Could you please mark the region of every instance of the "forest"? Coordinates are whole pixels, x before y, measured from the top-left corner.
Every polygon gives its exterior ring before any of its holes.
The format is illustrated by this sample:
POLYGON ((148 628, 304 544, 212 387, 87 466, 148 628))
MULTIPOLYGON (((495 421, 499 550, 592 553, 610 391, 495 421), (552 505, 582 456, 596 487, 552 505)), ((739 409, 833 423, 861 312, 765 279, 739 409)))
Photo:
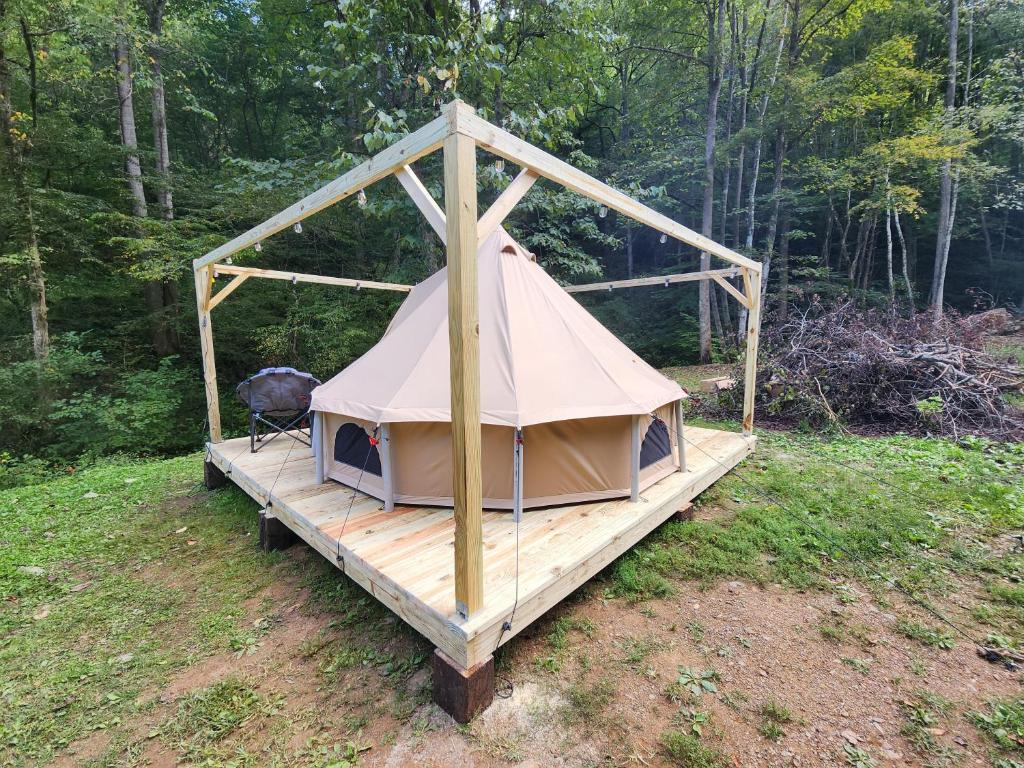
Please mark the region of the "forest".
MULTIPOLYGON (((0 485, 13 485, 117 453, 170 455, 200 448, 206 431, 191 261, 290 204, 436 116, 441 105, 460 97, 484 116, 702 233, 766 264, 764 326, 772 327, 811 302, 853 301, 860 308, 934 317, 1024 304, 1024 6, 1017 0, 500 0, 490 2, 323 0, 0 0, 0 125, 4 154, 0 176, 0 485)), ((400 300, 390 294, 252 280, 217 312, 215 330, 225 426, 229 434, 244 429, 244 409, 232 399, 235 384, 266 365, 291 365, 327 379, 377 342, 400 300)), ((408 283, 420 281, 445 264, 443 248, 398 184, 387 179, 235 259, 272 268, 408 283)), ((508 222, 509 229, 551 275, 565 284, 693 270, 707 257, 544 181, 536 185, 508 222)), ((584 305, 654 366, 737 359, 744 319, 720 286, 707 283, 588 295, 584 305)), ((494 199, 517 170, 480 152, 481 199, 494 199)), ((437 199, 443 193, 438 158, 425 158, 416 170, 437 199)))

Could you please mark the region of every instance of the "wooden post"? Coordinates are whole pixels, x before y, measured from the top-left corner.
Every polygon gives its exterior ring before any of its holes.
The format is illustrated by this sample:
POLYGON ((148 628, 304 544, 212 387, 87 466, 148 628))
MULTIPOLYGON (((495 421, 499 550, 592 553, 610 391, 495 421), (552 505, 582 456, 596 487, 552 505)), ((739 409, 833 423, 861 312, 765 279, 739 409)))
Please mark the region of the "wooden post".
POLYGON ((746 296, 750 307, 748 315, 747 328, 742 430, 745 436, 751 436, 753 427, 754 403, 756 388, 757 360, 761 303, 761 273, 744 268, 742 273, 746 296))
POLYGON ((381 425, 380 453, 382 473, 382 480, 384 488, 384 510, 391 513, 394 509, 394 478, 392 462, 393 455, 390 448, 390 431, 389 424, 385 423, 381 425))
POLYGON ((631 432, 630 490, 630 500, 633 502, 639 502, 639 479, 641 443, 640 438, 640 417, 635 415, 632 417, 631 432))
POLYGON ((457 612, 465 618, 480 609, 483 602, 481 452, 477 249, 476 145, 473 139, 457 132, 459 115, 468 108, 458 101, 448 107, 451 130, 443 145, 448 279, 448 291, 455 540, 455 592, 457 612))
POLYGON ((212 287, 212 274, 210 266, 197 268, 194 273, 200 339, 201 343, 201 357, 207 404, 209 436, 212 443, 222 442, 218 394, 210 308, 210 299, 212 287))
POLYGON ((682 406, 682 400, 677 400, 674 405, 674 411, 676 434, 680 471, 687 472, 682 406))

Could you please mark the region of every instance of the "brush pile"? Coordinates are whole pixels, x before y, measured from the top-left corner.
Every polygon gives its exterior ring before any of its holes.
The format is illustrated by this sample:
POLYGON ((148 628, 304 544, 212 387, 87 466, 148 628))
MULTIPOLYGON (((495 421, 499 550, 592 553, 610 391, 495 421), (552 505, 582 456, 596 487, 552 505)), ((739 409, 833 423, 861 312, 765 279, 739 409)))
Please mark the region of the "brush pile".
POLYGON ((937 321, 930 313, 907 318, 891 313, 862 309, 851 300, 841 300, 829 308, 817 303, 763 329, 759 371, 758 404, 769 417, 791 422, 802 422, 818 427, 829 423, 877 430, 922 432, 959 437, 969 433, 1003 439, 1024 439, 1024 414, 1007 401, 1005 395, 1024 391, 1024 361, 1010 356, 999 357, 984 350, 987 339, 1013 321, 1004 309, 967 317, 952 315, 937 321))

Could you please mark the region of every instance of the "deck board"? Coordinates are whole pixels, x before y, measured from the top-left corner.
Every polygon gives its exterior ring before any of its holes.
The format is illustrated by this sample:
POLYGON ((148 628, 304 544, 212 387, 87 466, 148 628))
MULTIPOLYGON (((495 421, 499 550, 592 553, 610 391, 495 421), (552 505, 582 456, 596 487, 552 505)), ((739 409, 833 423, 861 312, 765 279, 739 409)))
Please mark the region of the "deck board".
POLYGON ((452 508, 396 506, 394 512, 384 513, 381 502, 333 481, 317 486, 310 448, 282 436, 254 455, 249 450, 247 436, 210 445, 210 459, 259 504, 267 505, 276 516, 394 612, 465 667, 479 662, 516 634, 607 565, 747 456, 754 448, 757 440, 735 433, 688 426, 687 472, 672 473, 643 492, 639 503, 618 499, 525 511, 519 529, 519 597, 512 629, 502 634, 501 625, 512 614, 516 593, 516 527, 508 511, 484 511, 483 521, 484 606, 467 620, 456 615, 454 593, 454 518, 452 508))

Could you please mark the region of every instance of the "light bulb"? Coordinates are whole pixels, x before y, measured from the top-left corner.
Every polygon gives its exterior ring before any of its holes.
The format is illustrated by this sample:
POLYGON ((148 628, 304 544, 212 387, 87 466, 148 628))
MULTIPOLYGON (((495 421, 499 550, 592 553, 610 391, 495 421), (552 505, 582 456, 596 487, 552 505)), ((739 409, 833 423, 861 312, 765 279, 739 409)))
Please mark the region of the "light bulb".
POLYGON ((296 234, 300 234, 302 231, 302 227, 301 222, 296 222, 293 227, 293 229, 296 234))
POLYGON ((663 233, 660 237, 659 242, 664 245, 667 241, 667 235, 663 233))
POLYGON ((607 207, 602 205, 599 210, 599 217, 603 219, 607 216, 608 211, 607 207))
POLYGON ((357 195, 357 199, 359 206, 364 207, 367 203, 367 197, 365 191, 362 189, 360 189, 357 195))
POLYGON ((500 158, 496 160, 494 165, 495 169, 498 173, 503 173, 505 166, 505 160, 500 158))
POLYGON ((254 250, 257 252, 261 252, 262 250, 262 245, 260 241, 257 241, 254 246, 254 250))

